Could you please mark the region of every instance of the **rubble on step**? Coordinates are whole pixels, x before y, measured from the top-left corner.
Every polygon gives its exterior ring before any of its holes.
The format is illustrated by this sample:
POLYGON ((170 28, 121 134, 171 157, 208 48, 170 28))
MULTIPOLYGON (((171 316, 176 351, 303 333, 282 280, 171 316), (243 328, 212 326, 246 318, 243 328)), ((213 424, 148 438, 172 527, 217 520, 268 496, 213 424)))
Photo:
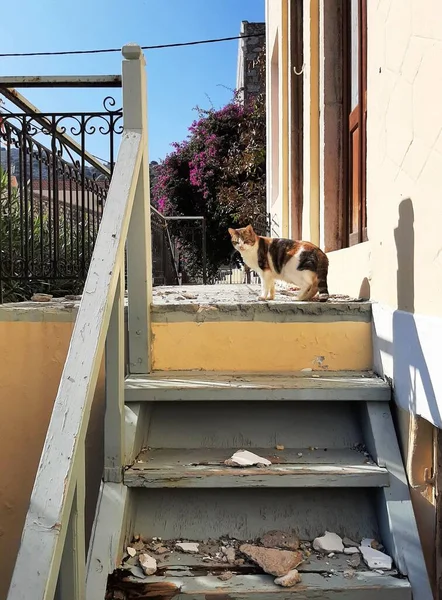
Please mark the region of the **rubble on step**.
POLYGON ((255 540, 239 540, 227 537, 218 539, 200 540, 164 540, 158 537, 146 538, 136 535, 127 548, 127 552, 119 569, 110 577, 107 600, 115 600, 119 597, 111 595, 133 586, 135 595, 128 594, 127 599, 137 598, 135 590, 137 582, 152 585, 152 575, 166 581, 168 575, 190 577, 214 575, 220 582, 226 582, 239 575, 256 575, 266 573, 274 577, 274 585, 290 588, 302 582, 303 573, 315 573, 327 578, 338 576, 348 579, 354 578, 357 573, 370 571, 393 575, 391 558, 375 548, 383 548, 376 540, 366 538, 360 542, 341 537, 335 533, 326 531, 323 536, 310 540, 300 540, 295 531, 268 530, 255 540))

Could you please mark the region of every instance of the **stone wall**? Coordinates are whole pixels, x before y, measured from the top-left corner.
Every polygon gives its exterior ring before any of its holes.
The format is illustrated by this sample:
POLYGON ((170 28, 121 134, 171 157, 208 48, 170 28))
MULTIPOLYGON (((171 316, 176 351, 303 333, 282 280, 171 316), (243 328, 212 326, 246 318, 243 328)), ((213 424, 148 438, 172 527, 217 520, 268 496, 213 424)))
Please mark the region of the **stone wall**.
POLYGON ((252 35, 254 36, 239 40, 238 57, 237 80, 236 87, 239 92, 239 98, 243 103, 249 98, 259 92, 265 92, 265 78, 261 77, 256 67, 255 62, 264 46, 265 40, 265 23, 250 23, 247 21, 242 21, 240 35, 252 35))

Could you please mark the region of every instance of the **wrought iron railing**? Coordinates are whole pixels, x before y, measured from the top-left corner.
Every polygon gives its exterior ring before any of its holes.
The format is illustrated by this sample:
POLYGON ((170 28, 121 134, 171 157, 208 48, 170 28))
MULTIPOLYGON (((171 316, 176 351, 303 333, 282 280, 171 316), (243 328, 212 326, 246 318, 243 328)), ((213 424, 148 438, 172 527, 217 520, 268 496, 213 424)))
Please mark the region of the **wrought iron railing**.
POLYGON ((108 96, 103 103, 104 112, 47 114, 1 112, 0 117, 0 193, 0 302, 27 298, 35 291, 51 291, 56 294, 81 292, 90 262, 114 163, 116 137, 122 133, 122 110, 114 110, 115 100, 108 96), (94 161, 94 165, 90 164, 86 150, 86 140, 96 134, 107 137, 109 160, 107 164, 94 161), (64 138, 66 132, 79 139, 79 151, 75 153, 64 138))

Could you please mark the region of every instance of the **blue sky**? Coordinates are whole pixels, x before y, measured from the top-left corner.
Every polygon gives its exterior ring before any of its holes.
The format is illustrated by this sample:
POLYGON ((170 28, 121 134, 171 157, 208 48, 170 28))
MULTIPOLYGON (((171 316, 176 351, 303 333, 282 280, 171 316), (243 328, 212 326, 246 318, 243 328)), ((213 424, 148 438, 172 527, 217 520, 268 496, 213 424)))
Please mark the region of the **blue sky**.
MULTIPOLYGON (((10 27, 1 27, 1 52, 28 52, 120 47, 128 42, 150 45, 238 35, 241 21, 264 21, 264 0, 127 0, 121 3, 114 0, 77 0, 73 2, 54 0, 23 0, 18 4, 8 1, 2 8, 2 23, 15 23, 10 27)), ((150 160, 158 160, 170 151, 170 143, 186 138, 188 127, 195 117, 193 108, 197 105, 208 109, 211 101, 215 107, 220 107, 230 100, 232 93, 228 88, 235 87, 238 41, 190 47, 146 51, 148 82, 150 160)), ((0 75, 26 75, 113 74, 121 72, 121 54, 114 53, 99 55, 20 58, 0 58, 0 75)), ((28 89, 21 92, 42 111, 100 111, 102 100, 109 90, 72 90, 28 89)), ((107 146, 106 141, 96 135, 87 150, 106 158, 107 146)), ((120 100, 120 90, 110 90, 111 94, 120 100)))

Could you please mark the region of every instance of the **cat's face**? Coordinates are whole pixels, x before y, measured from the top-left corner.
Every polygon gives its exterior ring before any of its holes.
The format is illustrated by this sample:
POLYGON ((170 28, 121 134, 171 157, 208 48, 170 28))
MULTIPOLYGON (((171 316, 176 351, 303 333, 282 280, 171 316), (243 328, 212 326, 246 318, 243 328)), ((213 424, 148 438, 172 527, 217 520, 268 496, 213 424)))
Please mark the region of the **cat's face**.
POLYGON ((248 227, 236 229, 230 228, 228 230, 231 237, 232 244, 235 249, 240 252, 244 251, 252 247, 255 243, 256 239, 256 235, 251 225, 246 226, 248 227))

